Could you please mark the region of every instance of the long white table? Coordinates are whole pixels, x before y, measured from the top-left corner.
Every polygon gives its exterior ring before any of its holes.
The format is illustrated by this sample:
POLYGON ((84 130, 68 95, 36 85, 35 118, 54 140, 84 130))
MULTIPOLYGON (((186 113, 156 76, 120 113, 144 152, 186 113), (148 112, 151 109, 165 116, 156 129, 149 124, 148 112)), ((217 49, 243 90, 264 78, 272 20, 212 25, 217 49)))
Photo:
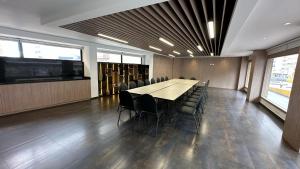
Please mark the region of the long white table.
POLYGON ((128 92, 135 94, 139 94, 140 95, 145 94, 149 94, 156 98, 173 101, 175 100, 185 93, 200 81, 196 80, 176 79, 173 79, 166 81, 150 85, 128 90, 128 92))

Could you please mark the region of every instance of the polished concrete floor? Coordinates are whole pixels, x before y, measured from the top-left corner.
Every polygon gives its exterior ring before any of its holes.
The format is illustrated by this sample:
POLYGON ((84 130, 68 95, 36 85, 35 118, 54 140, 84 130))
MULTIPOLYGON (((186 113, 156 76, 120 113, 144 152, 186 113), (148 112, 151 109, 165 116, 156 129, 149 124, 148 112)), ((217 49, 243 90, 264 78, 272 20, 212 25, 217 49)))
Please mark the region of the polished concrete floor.
POLYGON ((47 109, 29 112, 0 118, 0 168, 34 168, 41 169, 45 168, 54 169, 66 168, 75 169, 95 168, 104 169, 187 169, 191 168, 224 169, 244 168, 271 169, 289 169, 300 168, 300 159, 299 154, 289 149, 281 140, 283 123, 261 106, 246 102, 244 93, 231 90, 215 89, 209 89, 209 98, 205 115, 203 117, 199 135, 194 134, 193 127, 166 125, 162 126, 156 138, 149 132, 144 132, 147 128, 136 128, 133 122, 126 121, 125 115, 119 129, 116 124, 117 120, 117 97, 103 98, 47 109))

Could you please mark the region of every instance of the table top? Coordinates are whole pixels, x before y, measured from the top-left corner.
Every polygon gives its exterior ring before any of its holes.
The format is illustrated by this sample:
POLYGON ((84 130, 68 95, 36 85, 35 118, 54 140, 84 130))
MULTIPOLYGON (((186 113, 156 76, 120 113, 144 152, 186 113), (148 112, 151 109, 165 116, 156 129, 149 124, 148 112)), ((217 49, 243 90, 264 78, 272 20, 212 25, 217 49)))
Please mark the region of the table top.
POLYGON ((174 101, 175 100, 199 82, 198 80, 175 79, 172 79, 167 81, 166 81, 150 85, 137 88, 128 90, 128 92, 136 94, 149 94, 156 98, 157 98, 174 101))

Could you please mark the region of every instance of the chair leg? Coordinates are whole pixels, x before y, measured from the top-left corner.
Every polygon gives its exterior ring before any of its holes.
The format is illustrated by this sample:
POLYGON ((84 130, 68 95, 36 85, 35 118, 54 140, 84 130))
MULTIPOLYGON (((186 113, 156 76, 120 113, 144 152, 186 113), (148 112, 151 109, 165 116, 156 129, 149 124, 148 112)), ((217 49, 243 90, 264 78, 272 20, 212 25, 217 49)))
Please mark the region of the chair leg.
POLYGON ((129 114, 130 120, 132 118, 131 111, 132 110, 129 110, 129 114))
POLYGON ((157 117, 156 130, 156 135, 154 136, 157 136, 158 128, 160 118, 158 117, 157 117))
POLYGON ((199 128, 197 118, 196 119, 195 115, 193 115, 194 117, 195 125, 196 129, 196 133, 199 134, 199 128))
POLYGON ((119 123, 121 115, 122 110, 122 108, 120 108, 121 110, 118 110, 119 113, 117 125, 119 128, 119 123))

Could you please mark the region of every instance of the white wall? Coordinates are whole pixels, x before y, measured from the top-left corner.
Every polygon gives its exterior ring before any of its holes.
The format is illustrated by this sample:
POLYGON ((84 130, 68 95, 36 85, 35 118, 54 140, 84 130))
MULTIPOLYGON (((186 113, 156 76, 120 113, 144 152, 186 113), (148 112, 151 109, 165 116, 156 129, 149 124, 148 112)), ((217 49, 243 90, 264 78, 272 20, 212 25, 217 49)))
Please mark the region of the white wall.
POLYGON ((91 77, 91 97, 98 97, 98 83, 97 60, 97 48, 103 48, 113 50, 117 50, 125 52, 134 53, 145 55, 145 64, 150 64, 150 77, 153 73, 153 58, 153 53, 151 52, 136 48, 128 45, 122 44, 107 40, 67 30, 57 27, 51 27, 46 25, 42 25, 38 16, 21 11, 0 7, 0 36, 8 37, 12 37, 26 39, 51 42, 58 43, 70 44, 84 47, 83 54, 83 59, 85 67, 85 75, 91 77))

